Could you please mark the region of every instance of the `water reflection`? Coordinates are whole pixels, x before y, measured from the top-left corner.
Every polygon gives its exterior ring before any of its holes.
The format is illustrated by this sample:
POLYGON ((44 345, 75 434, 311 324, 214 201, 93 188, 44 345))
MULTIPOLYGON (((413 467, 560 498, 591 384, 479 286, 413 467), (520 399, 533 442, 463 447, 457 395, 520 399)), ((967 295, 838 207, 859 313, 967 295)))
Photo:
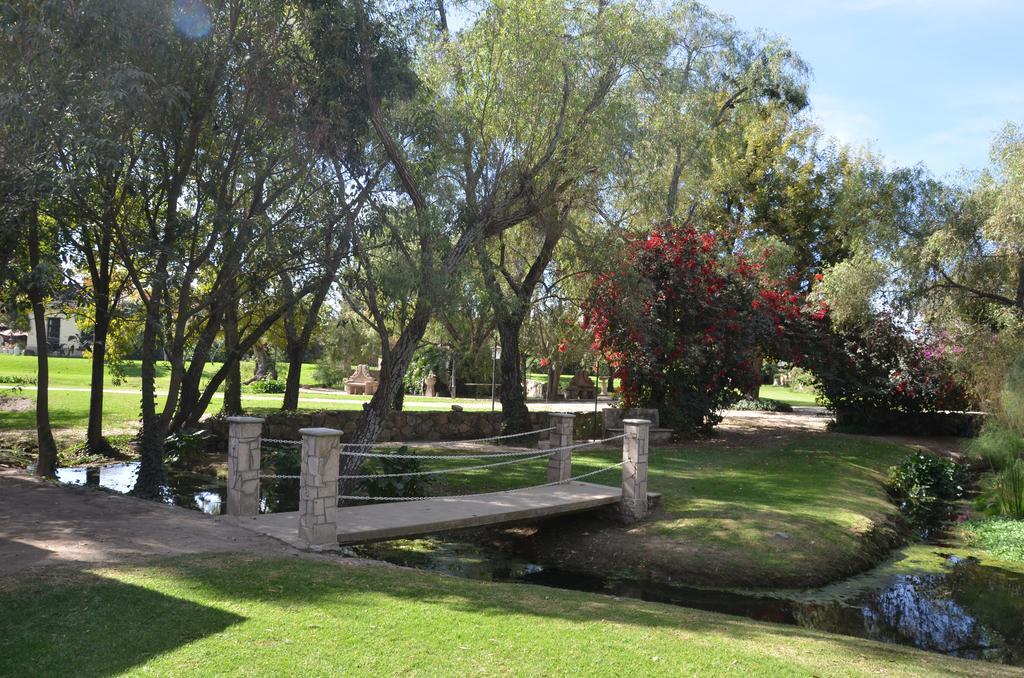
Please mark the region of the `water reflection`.
MULTIPOLYGON (((160 489, 164 503, 198 510, 209 515, 221 515, 226 503, 226 487, 224 479, 215 477, 212 472, 203 473, 172 469, 168 470, 169 484, 160 489)), ((124 494, 132 491, 138 476, 139 462, 127 462, 98 467, 68 467, 58 469, 56 474, 58 482, 70 485, 97 487, 124 494)), ((264 479, 261 483, 260 513, 272 513, 298 510, 298 481, 294 479, 264 479)), ((299 471, 299 455, 270 450, 264 457, 264 469, 267 473, 296 475, 299 471)))
POLYGON ((139 462, 113 464, 100 467, 74 467, 57 469, 56 474, 58 482, 73 485, 85 485, 105 488, 121 493, 127 493, 134 487, 138 473, 139 462))

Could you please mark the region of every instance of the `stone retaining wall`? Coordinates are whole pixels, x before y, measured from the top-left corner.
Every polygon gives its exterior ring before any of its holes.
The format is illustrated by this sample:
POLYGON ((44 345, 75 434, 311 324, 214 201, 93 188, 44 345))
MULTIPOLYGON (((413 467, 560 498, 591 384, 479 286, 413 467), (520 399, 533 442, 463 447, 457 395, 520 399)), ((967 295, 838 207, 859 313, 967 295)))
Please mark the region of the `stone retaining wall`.
MULTIPOLYGON (((383 442, 392 441, 431 441, 471 439, 501 435, 501 412, 434 412, 404 411, 390 413, 379 440, 383 442)), ((299 428, 329 428, 341 430, 344 434, 343 440, 355 430, 356 422, 361 412, 357 410, 314 411, 286 412, 266 414, 262 434, 266 438, 299 440, 299 428)), ((205 422, 206 429, 213 435, 213 444, 220 449, 227 443, 227 421, 220 417, 214 417, 205 422)), ((550 427, 548 412, 530 412, 531 431, 550 427)))

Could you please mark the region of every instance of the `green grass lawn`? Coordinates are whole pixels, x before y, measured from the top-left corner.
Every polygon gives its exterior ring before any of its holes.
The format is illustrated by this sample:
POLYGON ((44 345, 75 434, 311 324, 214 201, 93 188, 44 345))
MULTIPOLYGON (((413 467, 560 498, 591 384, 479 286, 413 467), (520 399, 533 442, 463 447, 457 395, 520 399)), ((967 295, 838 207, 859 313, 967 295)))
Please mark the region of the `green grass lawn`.
POLYGON ((9 585, 0 598, 0 675, 62 676, 221 674, 268 675, 776 675, 993 675, 1006 668, 944 657, 907 648, 657 604, 524 585, 483 583, 393 568, 335 565, 324 561, 223 557, 179 558, 154 565, 95 570, 62 580, 53 571, 38 582, 9 585))
POLYGON ((759 395, 762 398, 766 398, 775 400, 795 406, 812 406, 816 405, 816 394, 812 391, 799 391, 789 387, 784 387, 769 385, 761 385, 759 395))
MULTIPOLYGON (((74 429, 86 427, 88 420, 89 392, 60 389, 89 389, 91 361, 79 358, 51 358, 50 407, 51 422, 55 429, 74 429)), ((123 383, 114 386, 108 374, 104 399, 104 422, 111 431, 119 431, 138 428, 141 384, 137 361, 130 364, 128 379, 123 383)), ((326 392, 302 392, 299 403, 300 409, 360 409, 369 398, 326 392)), ((407 396, 405 403, 408 410, 449 410, 452 404, 458 404, 467 409, 490 410, 490 400, 434 398, 407 396)), ((34 382, 36 371, 36 357, 0 355, 0 375, 34 382)), ((13 412, 0 411, 0 431, 35 430, 34 410, 13 412)), ((251 408, 279 409, 283 398, 281 394, 242 393, 243 406, 251 408)), ((18 396, 35 399, 35 389, 30 383, 22 386, 0 383, 0 395, 18 396)), ((169 384, 167 369, 162 367, 157 382, 158 389, 165 392, 169 384)), ((302 384, 312 382, 314 365, 304 364, 302 384)), ((254 363, 246 362, 242 364, 243 379, 252 374, 254 363)), ((219 368, 219 364, 208 364, 203 374, 208 378, 219 368)), ((214 399, 208 414, 220 412, 220 401, 214 399)))
MULTIPOLYGON (((73 429, 86 427, 88 421, 89 393, 82 391, 63 391, 56 387, 49 391, 51 423, 55 429, 73 429)), ((138 427, 140 404, 139 394, 130 393, 105 393, 104 398, 104 424, 111 430, 133 429, 138 427)), ((299 409, 359 410, 368 399, 361 396, 342 396, 302 393, 299 399, 299 409)), ((452 404, 459 404, 468 410, 490 410, 490 401, 463 399, 410 397, 406 399, 405 410, 449 410, 452 404)), ((0 430, 35 430, 35 409, 14 412, 0 412, 0 430)), ((272 411, 280 408, 283 396, 279 394, 253 394, 243 393, 242 402, 244 407, 255 412, 261 409, 272 411)), ((35 399, 35 391, 27 388, 20 389, 0 386, 0 395, 12 395, 35 399)), ((217 414, 221 409, 221 400, 214 399, 207 414, 217 414)), ((158 400, 162 407, 163 399, 158 400)))
MULTIPOLYGON (((51 386, 89 387, 91 380, 91 361, 83 358, 50 357, 49 361, 50 381, 51 386)), ((37 368, 35 356, 26 356, 0 355, 0 376, 18 377, 34 380, 37 368)), ((136 390, 141 389, 141 361, 127 361, 126 379, 120 384, 114 384, 108 368, 105 378, 105 388, 136 390)), ((157 368, 157 387, 165 389, 169 386, 170 372, 170 363, 160 362, 157 368)), ((301 377, 301 383, 311 383, 314 379, 315 364, 304 364, 301 377)), ((252 376, 255 364, 251 361, 242 361, 240 369, 243 380, 252 376)), ((204 369, 204 384, 221 367, 221 363, 208 363, 204 369)), ((283 379, 287 372, 287 364, 278 363, 279 375, 283 379)))

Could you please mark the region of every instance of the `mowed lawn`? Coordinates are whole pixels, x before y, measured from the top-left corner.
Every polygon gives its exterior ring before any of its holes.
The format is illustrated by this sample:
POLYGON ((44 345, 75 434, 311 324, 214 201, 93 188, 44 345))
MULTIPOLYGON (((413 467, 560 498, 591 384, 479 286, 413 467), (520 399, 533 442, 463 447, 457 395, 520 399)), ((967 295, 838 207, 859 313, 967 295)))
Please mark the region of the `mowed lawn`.
POLYGON ((394 568, 349 565, 310 560, 220 556, 216 558, 180 558, 153 565, 91 570, 62 579, 59 570, 44 573, 38 582, 7 583, 0 596, 0 676, 182 675, 592 675, 607 676, 662 675, 995 675, 1005 667, 954 659, 902 647, 652 603, 522 585, 477 582, 394 568))
MULTIPOLYGON (((51 423, 57 429, 71 429, 84 428, 88 421, 90 371, 91 361, 79 358, 50 358, 51 373, 49 394, 51 423)), ((108 373, 105 382, 104 409, 105 426, 112 432, 137 429, 140 413, 141 379, 137 362, 131 362, 126 380, 116 386, 108 373)), ((35 399, 36 358, 32 357, 0 355, 0 376, 24 380, 24 385, 0 383, 0 395, 35 399)), ((299 409, 325 409, 358 410, 369 398, 329 392, 302 392, 299 401, 299 409)), ((447 410, 455 403, 467 409, 490 410, 490 400, 431 398, 411 396, 406 398, 406 409, 447 410)), ((35 413, 30 409, 18 411, 0 411, 0 430, 35 430, 35 413)), ((243 407, 276 409, 282 405, 283 395, 242 392, 243 407)), ((167 365, 162 365, 158 371, 157 387, 162 397, 170 384, 167 365)), ((301 384, 314 382, 314 364, 304 364, 301 384)), ((208 379, 219 369, 219 364, 208 364, 204 371, 204 379, 208 379)), ((254 364, 246 361, 242 366, 243 380, 252 375, 254 364)), ((221 409, 219 394, 211 404, 208 414, 216 414, 221 409)), ((285 376, 286 365, 279 364, 281 378, 285 376)))
MULTIPOLYGON (((91 361, 83 358, 50 357, 49 362, 50 386, 89 387, 91 380, 91 361)), ((37 362, 35 356, 22 356, 0 355, 0 376, 17 377, 32 380, 36 378, 37 362)), ((125 378, 123 382, 116 384, 108 368, 106 372, 104 386, 108 388, 138 391, 141 387, 141 365, 139 361, 127 361, 125 378)), ((170 376, 170 364, 165 362, 159 362, 157 368, 157 388, 164 389, 168 388, 170 376)), ((221 363, 207 363, 203 373, 203 383, 207 382, 221 367, 221 363)), ((302 383, 313 382, 315 364, 303 364, 302 383)), ((244 360, 241 365, 241 372, 243 380, 251 377, 254 371, 254 362, 244 360)), ((287 363, 278 363, 279 376, 283 379, 287 372, 287 363)))
POLYGON ((813 406, 817 404, 816 399, 816 393, 813 391, 801 391, 788 387, 784 387, 769 385, 761 385, 759 395, 760 397, 779 401, 794 406, 813 406))

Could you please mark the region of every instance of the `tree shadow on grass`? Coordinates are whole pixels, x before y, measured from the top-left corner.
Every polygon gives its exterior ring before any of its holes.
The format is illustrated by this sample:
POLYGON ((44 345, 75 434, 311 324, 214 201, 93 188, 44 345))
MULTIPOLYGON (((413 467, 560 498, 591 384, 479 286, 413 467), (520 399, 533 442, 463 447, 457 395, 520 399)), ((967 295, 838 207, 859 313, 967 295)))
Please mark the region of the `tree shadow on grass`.
POLYGON ((0 676, 73 675, 87 677, 120 674, 181 646, 220 632, 246 619, 242 616, 168 595, 143 587, 79 571, 57 585, 44 576, 39 583, 20 586, 12 592, 0 593, 0 676))
MULTIPOLYGON (((844 673, 857 668, 869 673, 884 665, 886 670, 967 675, 989 675, 1000 670, 998 666, 977 662, 962 662, 937 655, 853 637, 842 636, 672 606, 527 585, 484 583, 389 567, 338 566, 325 562, 230 557, 214 564, 193 560, 186 566, 172 565, 174 576, 189 580, 189 589, 238 602, 242 609, 252 605, 317 615, 321 622, 330 618, 354 631, 353 624, 375 629, 381 624, 401 628, 401 642, 445 646, 447 637, 460 636, 464 653, 475 653, 472 638, 490 638, 504 633, 504 640, 526 649, 546 641, 557 628, 565 651, 580 659, 579 670, 586 668, 588 641, 582 634, 593 633, 595 625, 610 627, 600 633, 604 650, 617 646, 641 660, 685 643, 720 649, 727 657, 767 673, 788 672, 799 666, 808 671, 827 665, 826 673, 844 673), (415 624, 425 617, 443 621, 444 629, 415 624), (556 627, 545 626, 540 620, 556 621, 556 627)), ((532 658, 520 654, 518 669, 528 672, 532 658)), ((499 651, 496 645, 480 647, 489 657, 499 651)), ((367 637, 367 651, 373 651, 375 640, 367 637)), ((381 651, 396 651, 382 640, 381 651)))

